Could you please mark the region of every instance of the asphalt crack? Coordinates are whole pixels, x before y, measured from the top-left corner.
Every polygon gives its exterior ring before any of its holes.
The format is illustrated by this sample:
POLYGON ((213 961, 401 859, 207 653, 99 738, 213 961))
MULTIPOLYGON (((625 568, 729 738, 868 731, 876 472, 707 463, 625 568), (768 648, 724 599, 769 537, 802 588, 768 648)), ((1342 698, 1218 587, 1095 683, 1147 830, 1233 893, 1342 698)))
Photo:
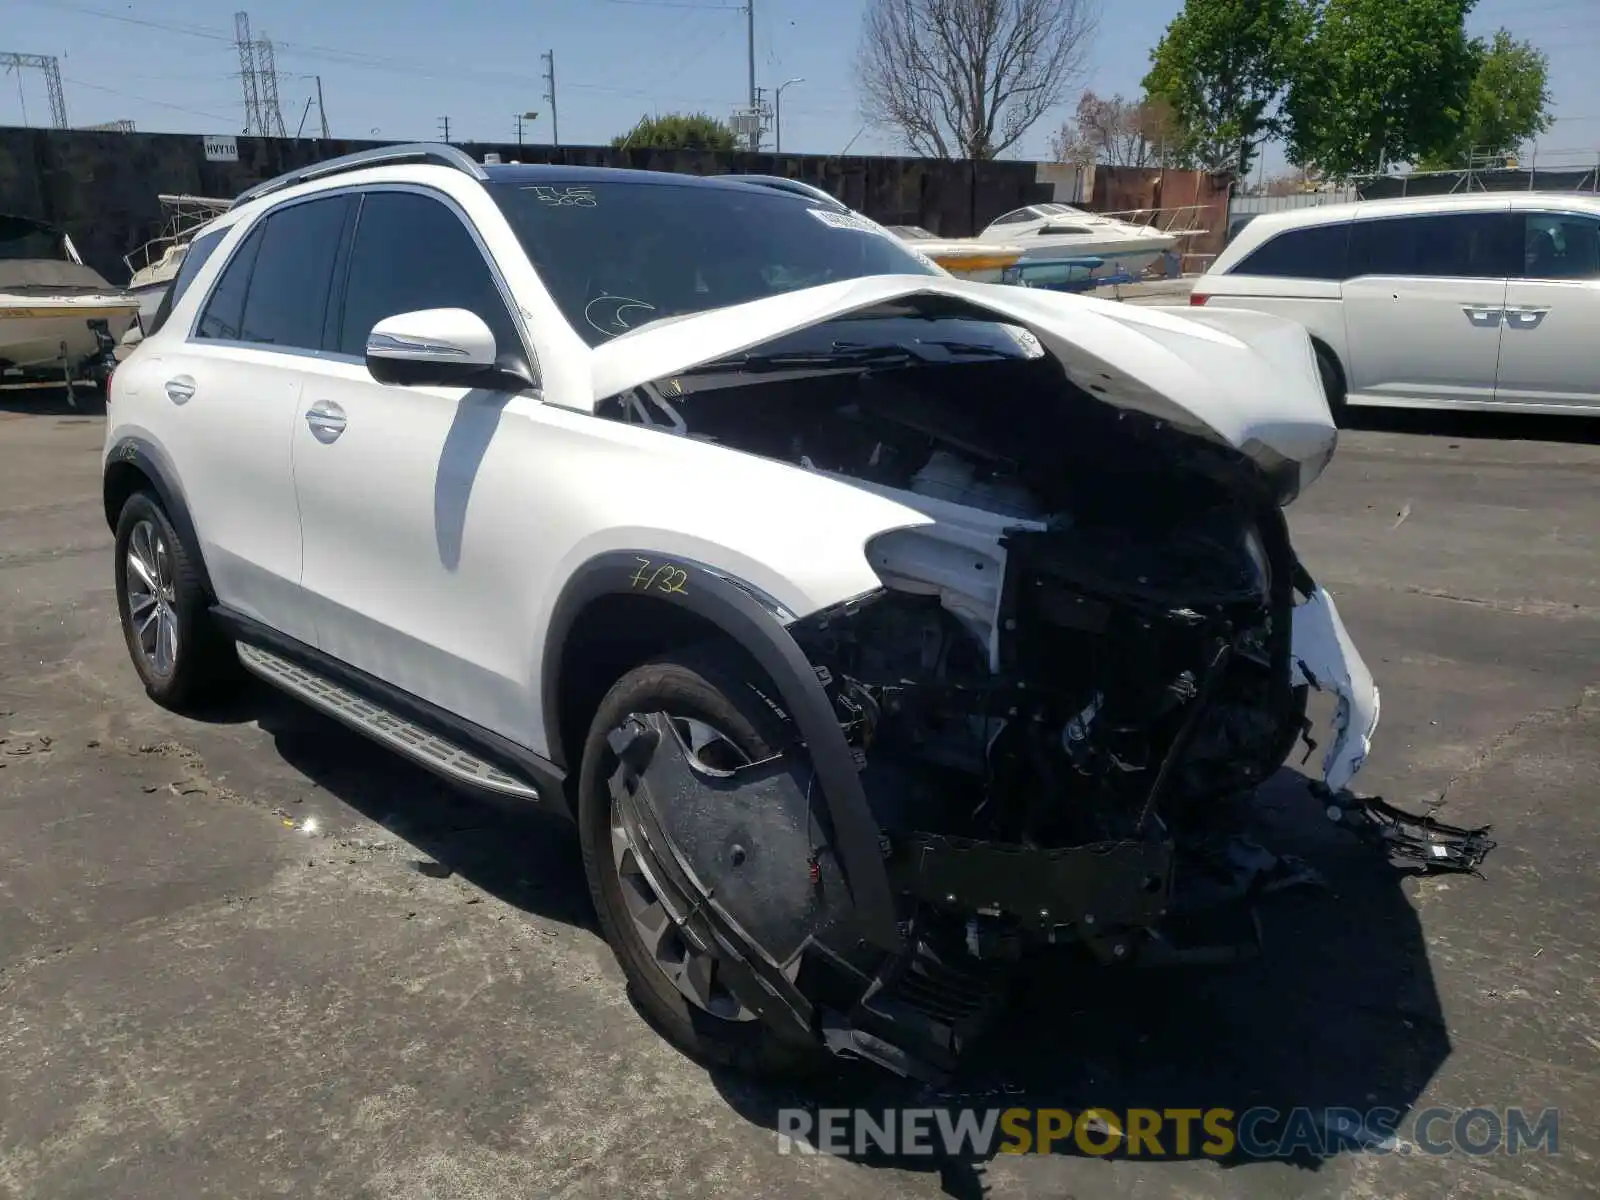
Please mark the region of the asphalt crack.
POLYGON ((1494 737, 1463 767, 1452 775, 1443 785, 1431 807, 1445 807, 1453 788, 1494 763, 1511 743, 1528 730, 1559 722, 1580 713, 1600 701, 1600 685, 1584 686, 1576 699, 1568 704, 1554 708, 1537 710, 1520 718, 1494 737))

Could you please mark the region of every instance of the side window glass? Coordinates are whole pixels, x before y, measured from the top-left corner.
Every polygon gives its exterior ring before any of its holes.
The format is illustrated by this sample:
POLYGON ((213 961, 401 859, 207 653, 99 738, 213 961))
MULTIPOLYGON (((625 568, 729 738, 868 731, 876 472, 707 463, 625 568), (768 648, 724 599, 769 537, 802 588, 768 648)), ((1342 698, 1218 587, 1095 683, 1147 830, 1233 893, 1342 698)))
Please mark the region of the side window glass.
POLYGON ((240 321, 240 341, 284 347, 315 350, 321 348, 328 297, 338 245, 352 198, 346 194, 289 205, 268 215, 240 321))
POLYGON ((379 321, 404 312, 438 308, 464 308, 481 316, 493 332, 499 352, 521 355, 524 347, 479 246, 459 217, 441 201, 412 192, 373 192, 363 197, 347 274, 339 348, 345 354, 363 356, 368 334, 379 321))
POLYGON ((249 233, 227 264, 206 302, 195 336, 203 339, 238 340, 248 284, 262 243, 263 226, 258 224, 249 233))
POLYGON ((1021 223, 1031 219, 1034 213, 1029 209, 1023 209, 1010 212, 996 219, 992 224, 997 225, 1021 223))
POLYGON ((228 229, 220 229, 193 237, 186 248, 178 271, 163 297, 151 322, 149 333, 157 332, 166 322, 173 308, 181 298, 206 262, 226 235, 228 229))
POLYGON ((1600 220, 1590 217, 1567 214, 1531 213, 1525 217, 1522 278, 1549 280, 1600 280, 1600 220))
POLYGON ((1232 274, 1337 281, 1348 278, 1348 257, 1349 223, 1339 222, 1288 230, 1272 238, 1249 254, 1233 269, 1232 274))
POLYGON ((1484 213, 1445 214, 1357 221, 1352 232, 1352 273, 1358 275, 1386 275, 1443 278, 1503 278, 1510 274, 1513 223, 1509 213, 1484 213))

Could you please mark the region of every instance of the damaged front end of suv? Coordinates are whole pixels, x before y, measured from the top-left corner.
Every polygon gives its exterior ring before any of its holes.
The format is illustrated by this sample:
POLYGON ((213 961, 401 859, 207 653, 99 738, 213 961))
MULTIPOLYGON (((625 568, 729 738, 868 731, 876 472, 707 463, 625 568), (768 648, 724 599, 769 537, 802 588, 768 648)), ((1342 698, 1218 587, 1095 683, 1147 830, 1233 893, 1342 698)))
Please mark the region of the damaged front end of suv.
MULTIPOLYGON (((658 897, 690 941, 714 950, 725 985, 743 1008, 910 1075, 940 1075, 993 1014, 1011 965, 1046 947, 1074 946, 1107 963, 1220 962, 1253 951, 1258 935, 1249 902, 1287 864, 1241 837, 1250 796, 1306 734, 1308 692, 1331 691, 1337 707, 1323 765, 1329 806, 1346 798, 1378 720, 1378 693, 1328 594, 1316 586, 1292 548, 1282 508, 1327 465, 1336 437, 1303 331, 1253 314, 1121 314, 922 278, 899 288, 869 280, 819 318, 729 332, 696 366, 618 392, 603 414, 779 461, 901 506, 907 518, 869 537, 863 551, 878 586, 784 622, 826 714, 796 712, 794 688, 765 700, 796 728, 793 750, 759 762, 716 763, 700 756, 692 730, 664 715, 640 714, 614 738, 613 794, 658 897), (868 906, 891 907, 894 939, 867 929, 868 906), (1146 358, 1114 368, 1108 359, 1136 344, 1146 358), (1198 379, 1217 396, 1209 412, 1195 400, 1198 379), (825 761, 847 753, 848 781, 825 761)), ((1448 843, 1449 865, 1473 866, 1479 846, 1448 843)))

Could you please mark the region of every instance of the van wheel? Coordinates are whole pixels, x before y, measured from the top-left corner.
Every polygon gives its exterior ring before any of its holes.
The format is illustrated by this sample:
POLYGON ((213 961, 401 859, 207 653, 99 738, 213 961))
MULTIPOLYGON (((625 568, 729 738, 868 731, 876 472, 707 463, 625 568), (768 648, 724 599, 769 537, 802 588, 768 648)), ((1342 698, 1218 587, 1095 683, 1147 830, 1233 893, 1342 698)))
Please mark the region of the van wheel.
POLYGON ((1331 413, 1338 427, 1345 427, 1348 414, 1345 386, 1342 373, 1330 350, 1320 344, 1314 344, 1319 375, 1331 413))
POLYGON ((679 934, 641 868, 640 849, 631 843, 616 813, 608 782, 618 763, 606 737, 632 714, 665 713, 695 753, 714 769, 727 770, 771 756, 786 741, 782 721, 765 706, 755 689, 772 690, 758 671, 738 653, 716 647, 661 657, 628 673, 611 688, 596 712, 585 744, 580 771, 578 813, 584 868, 603 932, 643 1013, 673 1044, 697 1060, 772 1079, 808 1074, 824 1057, 818 1045, 789 1031, 770 1028, 718 983, 716 954, 695 951, 679 934))
POLYGON ((115 539, 115 591, 127 648, 149 696, 164 707, 181 711, 220 697, 239 678, 235 644, 216 627, 207 608, 209 604, 192 551, 184 545, 156 496, 143 489, 129 496, 119 517, 115 539))

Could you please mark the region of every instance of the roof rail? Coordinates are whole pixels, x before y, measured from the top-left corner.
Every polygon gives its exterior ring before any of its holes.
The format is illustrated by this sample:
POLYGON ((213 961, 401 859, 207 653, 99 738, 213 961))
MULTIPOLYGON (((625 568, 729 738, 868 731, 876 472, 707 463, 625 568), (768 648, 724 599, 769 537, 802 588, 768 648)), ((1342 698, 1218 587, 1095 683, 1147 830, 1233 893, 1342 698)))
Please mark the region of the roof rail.
POLYGON ((800 180, 787 177, 753 174, 737 174, 729 177, 737 180, 791 193, 809 198, 839 209, 847 208, 842 201, 820 188, 800 180))
POLYGON ((403 162, 422 162, 454 168, 481 182, 489 178, 487 172, 463 151, 444 143, 410 143, 364 150, 311 164, 280 175, 246 189, 231 204, 236 207, 267 194, 304 182, 354 170, 403 162))

